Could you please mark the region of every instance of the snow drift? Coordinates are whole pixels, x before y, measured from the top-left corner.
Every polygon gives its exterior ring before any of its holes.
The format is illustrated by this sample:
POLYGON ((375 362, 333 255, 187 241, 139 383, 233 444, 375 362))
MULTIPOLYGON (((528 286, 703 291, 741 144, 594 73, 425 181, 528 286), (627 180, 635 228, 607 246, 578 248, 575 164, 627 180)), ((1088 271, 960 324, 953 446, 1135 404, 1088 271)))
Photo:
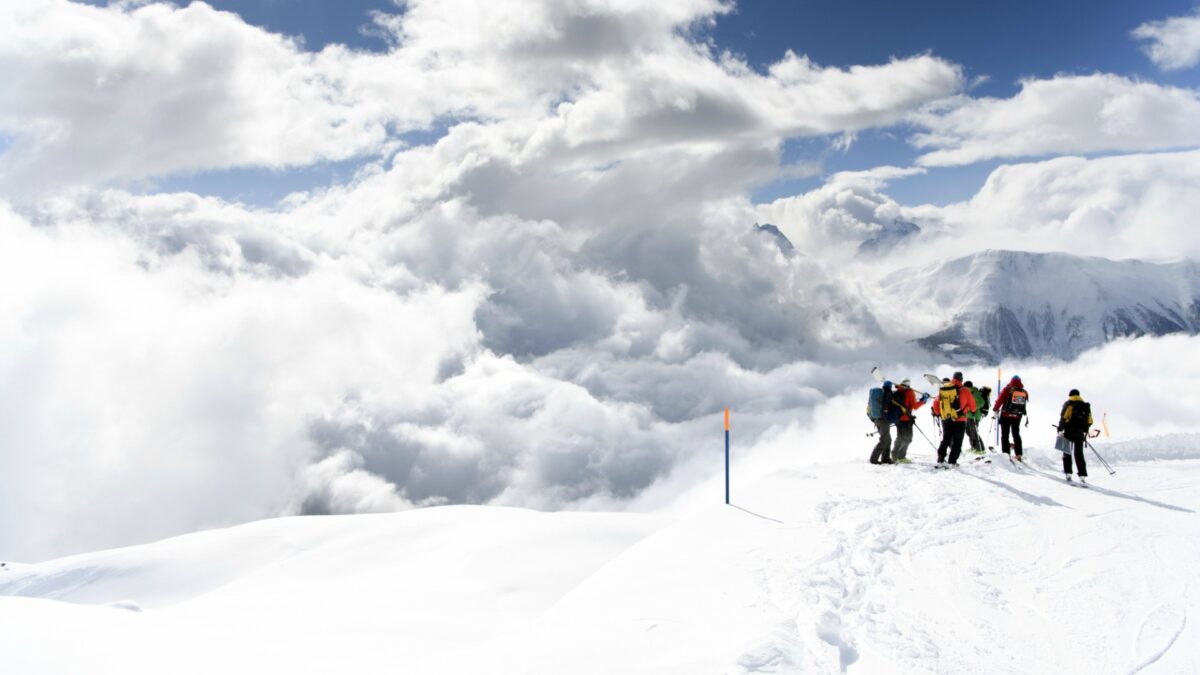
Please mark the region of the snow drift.
MULTIPOLYGON (((925 462, 905 467, 869 467, 859 460, 820 461, 807 448, 791 467, 735 487, 734 506, 724 507, 714 483, 708 504, 670 521, 629 514, 540 513, 492 507, 439 507, 397 514, 291 518, 190 535, 139 547, 78 556, 0 572, 0 671, 24 673, 369 672, 386 662, 397 673, 562 673, 1195 672, 1200 666, 1200 636, 1189 616, 1200 604, 1191 581, 1200 551, 1199 495, 1190 488, 1200 476, 1200 461, 1160 461, 1120 467, 1119 480, 1095 471, 1091 491, 1067 485, 1057 478, 1057 453, 1035 446, 1024 471, 1000 463, 968 465, 953 473, 935 472, 925 462)), ((929 451, 912 454, 927 463, 929 451)))

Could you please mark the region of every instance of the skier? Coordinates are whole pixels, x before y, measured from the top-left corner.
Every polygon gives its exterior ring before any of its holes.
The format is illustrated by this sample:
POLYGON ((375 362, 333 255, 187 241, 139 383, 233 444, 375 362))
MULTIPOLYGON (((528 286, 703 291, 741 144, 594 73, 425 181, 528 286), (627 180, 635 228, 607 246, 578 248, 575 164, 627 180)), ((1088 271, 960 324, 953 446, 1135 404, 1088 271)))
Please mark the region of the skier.
POLYGON ((927 402, 930 397, 928 393, 922 393, 919 399, 915 391, 911 389, 911 383, 910 379, 904 379, 893 393, 893 406, 899 409, 899 418, 896 424, 896 437, 892 452, 892 460, 897 463, 907 464, 912 462, 906 456, 908 448, 912 441, 915 421, 914 412, 927 402))
POLYGON ((975 410, 975 398, 963 385, 961 372, 956 372, 950 382, 939 389, 937 408, 943 431, 942 441, 938 448, 938 465, 947 464, 947 448, 949 451, 948 464, 955 467, 961 453, 962 443, 966 428, 967 415, 975 410))
POLYGON ((890 455, 890 450, 892 442, 890 428, 892 423, 888 418, 894 414, 892 383, 891 381, 883 381, 881 390, 882 395, 879 401, 875 401, 875 395, 874 391, 868 405, 868 416, 876 428, 879 439, 873 450, 869 460, 871 464, 894 464, 890 455))
MULTIPOLYGON (((1023 385, 1019 375, 1014 375, 998 396, 993 407, 993 412, 998 413, 1001 430, 1001 438, 1002 452, 1008 455, 1010 451, 1010 432, 1012 436, 1012 448, 1014 452, 1015 461, 1023 462, 1023 446, 1020 434, 1020 426, 1021 418, 1027 416, 1027 407, 1029 396, 1023 385)), ((1028 418, 1025 425, 1028 426, 1028 418)))
MULTIPOLYGON (((1082 399, 1077 388, 1069 391, 1069 397, 1062 407, 1057 427, 1060 434, 1066 438, 1071 443, 1080 482, 1086 485, 1087 470, 1083 450, 1086 438, 1091 426, 1094 422, 1091 413, 1090 404, 1082 399)), ((1066 481, 1072 482, 1072 460, 1071 453, 1063 451, 1063 468, 1066 481)))
POLYGON ((986 455, 986 446, 979 435, 978 430, 980 419, 987 413, 984 397, 980 390, 976 389, 971 381, 967 381, 963 385, 970 393, 975 403, 975 411, 967 414, 966 435, 970 443, 972 451, 978 455, 986 455))

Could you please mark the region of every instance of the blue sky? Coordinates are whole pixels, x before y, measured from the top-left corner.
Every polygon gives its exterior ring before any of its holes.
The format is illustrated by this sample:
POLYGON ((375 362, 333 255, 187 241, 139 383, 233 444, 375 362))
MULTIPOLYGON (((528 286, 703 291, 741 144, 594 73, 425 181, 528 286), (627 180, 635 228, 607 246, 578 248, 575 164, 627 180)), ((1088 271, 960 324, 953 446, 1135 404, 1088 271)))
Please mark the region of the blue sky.
MULTIPOLYGON (((1081 74, 1106 72, 1170 85, 1196 87, 1200 82, 1200 68, 1161 72, 1141 51, 1129 32, 1140 24, 1190 12, 1196 4, 1190 0, 1083 0, 984 2, 949 0, 892 1, 884 0, 740 0, 734 13, 722 17, 706 35, 719 49, 733 51, 761 70, 791 49, 823 65, 879 64, 892 58, 930 53, 963 66, 973 85, 973 96, 1010 97, 1018 91, 1020 79, 1050 77, 1059 73, 1081 74)), ((301 38, 308 49, 317 50, 333 42, 365 50, 386 50, 386 42, 369 30, 371 11, 401 12, 393 0, 208 0, 212 6, 239 14, 247 23, 301 38)), ((874 129, 861 133, 849 149, 836 149, 828 138, 798 139, 784 143, 783 162, 821 162, 823 175, 783 180, 757 189, 754 201, 766 201, 814 188, 832 172, 864 169, 887 164, 909 166, 918 154, 905 142, 903 129, 874 129)), ((172 176, 152 182, 155 189, 192 190, 265 206, 290 191, 309 189, 348 177, 362 161, 349 161, 284 172, 254 169, 172 176)), ((970 197, 1001 160, 992 160, 962 167, 932 169, 926 174, 894 182, 888 191, 903 204, 946 203, 970 197)))

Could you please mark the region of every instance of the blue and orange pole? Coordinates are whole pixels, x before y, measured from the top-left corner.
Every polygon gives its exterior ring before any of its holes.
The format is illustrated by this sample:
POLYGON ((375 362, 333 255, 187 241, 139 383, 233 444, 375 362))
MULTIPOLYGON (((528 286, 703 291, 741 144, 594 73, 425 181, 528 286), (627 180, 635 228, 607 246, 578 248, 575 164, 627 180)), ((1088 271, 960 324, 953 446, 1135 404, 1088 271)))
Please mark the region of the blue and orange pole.
POLYGON ((727 406, 724 411, 725 452, 725 504, 730 504, 730 412, 727 406))

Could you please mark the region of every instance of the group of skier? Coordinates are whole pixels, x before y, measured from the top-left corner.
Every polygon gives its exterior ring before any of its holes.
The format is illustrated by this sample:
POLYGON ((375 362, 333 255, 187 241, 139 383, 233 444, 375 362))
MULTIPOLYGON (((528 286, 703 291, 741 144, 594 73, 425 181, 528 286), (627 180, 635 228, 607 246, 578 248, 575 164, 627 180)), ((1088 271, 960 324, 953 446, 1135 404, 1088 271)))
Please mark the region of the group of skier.
MULTIPOLYGON (((972 381, 964 381, 963 372, 955 372, 952 377, 941 379, 936 396, 914 390, 909 379, 902 380, 894 389, 891 381, 883 381, 882 386, 872 389, 868 402, 867 412, 879 438, 870 455, 871 464, 912 463, 907 457, 907 450, 912 441, 914 427, 924 435, 917 424, 916 411, 930 401, 932 416, 941 433, 941 442, 936 447, 938 468, 957 466, 966 438, 973 453, 982 456, 988 451, 979 432, 980 422, 990 412, 996 415, 1001 443, 1001 451, 1015 463, 1024 463, 1024 455, 1020 427, 1029 425, 1029 394, 1019 376, 1015 374, 991 402, 992 389, 986 386, 976 388, 972 381), (896 427, 896 436, 893 444, 891 426, 896 427)), ((1071 481, 1073 468, 1077 470, 1080 481, 1086 483, 1087 469, 1083 450, 1090 428, 1094 423, 1089 404, 1083 400, 1077 389, 1072 389, 1061 409, 1057 426, 1059 437, 1056 446, 1063 452, 1063 469, 1066 480, 1071 481)), ((939 383, 935 376, 925 375, 932 385, 939 383)))

